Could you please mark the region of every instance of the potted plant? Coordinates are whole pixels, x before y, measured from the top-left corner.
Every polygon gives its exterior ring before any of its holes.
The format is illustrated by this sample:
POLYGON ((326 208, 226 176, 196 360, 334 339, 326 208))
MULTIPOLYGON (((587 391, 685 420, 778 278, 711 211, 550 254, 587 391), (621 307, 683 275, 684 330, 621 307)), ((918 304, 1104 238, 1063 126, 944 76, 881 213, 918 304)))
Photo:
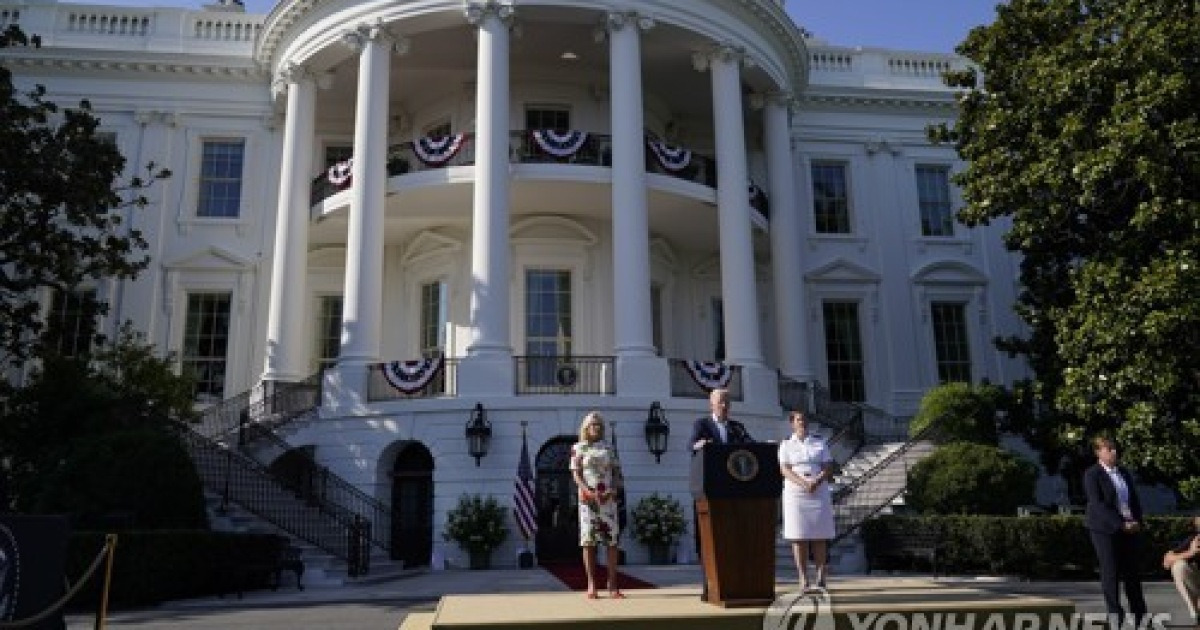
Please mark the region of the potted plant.
POLYGON ((485 569, 490 568, 491 553, 502 544, 508 533, 505 521, 507 511, 492 497, 465 494, 460 497, 458 504, 448 513, 443 538, 456 543, 468 553, 471 569, 485 569))
POLYGON ((672 548, 687 530, 682 507, 679 501, 672 497, 653 493, 639 500, 632 511, 633 536, 639 542, 647 546, 650 553, 650 563, 655 564, 666 564, 670 562, 670 553, 672 548))

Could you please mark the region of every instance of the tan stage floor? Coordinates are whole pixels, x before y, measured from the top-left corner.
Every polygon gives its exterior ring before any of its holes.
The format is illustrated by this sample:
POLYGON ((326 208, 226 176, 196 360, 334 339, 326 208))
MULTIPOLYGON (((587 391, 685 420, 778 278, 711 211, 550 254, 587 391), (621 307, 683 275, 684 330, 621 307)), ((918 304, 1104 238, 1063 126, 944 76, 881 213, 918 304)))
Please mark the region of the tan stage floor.
MULTIPOLYGON (((766 607, 722 608, 699 601, 699 588, 687 586, 625 591, 627 598, 589 600, 581 593, 515 593, 488 595, 450 595, 442 598, 435 612, 410 614, 399 630, 501 629, 536 628, 540 630, 602 628, 706 630, 711 629, 763 629, 766 607)), ((1003 617, 1002 627, 1048 628, 1047 616, 1075 612, 1071 601, 1027 595, 1005 594, 919 578, 882 577, 857 579, 830 585, 828 600, 837 630, 859 628, 921 628, 917 615, 931 628, 983 627, 989 614, 996 613, 1003 617), (1024 623, 1012 623, 1017 614, 1024 617, 1024 623)), ((796 593, 781 585, 776 594, 781 597, 796 593)), ((811 618, 807 627, 815 627, 811 618)))

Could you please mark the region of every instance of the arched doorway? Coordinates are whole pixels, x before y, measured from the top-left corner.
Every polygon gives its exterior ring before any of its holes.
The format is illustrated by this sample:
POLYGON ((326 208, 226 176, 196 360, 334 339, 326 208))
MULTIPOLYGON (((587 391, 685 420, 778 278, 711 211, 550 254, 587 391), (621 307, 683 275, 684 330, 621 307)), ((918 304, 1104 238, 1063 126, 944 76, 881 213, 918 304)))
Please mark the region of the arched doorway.
POLYGON ((392 470, 392 500, 391 523, 392 559, 403 561, 405 567, 429 566, 432 550, 433 528, 433 457, 423 444, 412 442, 403 447, 397 455, 392 470))
POLYGON ((540 450, 536 459, 536 497, 538 528, 536 536, 538 560, 542 564, 550 564, 580 561, 577 490, 569 469, 571 446, 578 440, 574 437, 561 436, 548 441, 540 450))

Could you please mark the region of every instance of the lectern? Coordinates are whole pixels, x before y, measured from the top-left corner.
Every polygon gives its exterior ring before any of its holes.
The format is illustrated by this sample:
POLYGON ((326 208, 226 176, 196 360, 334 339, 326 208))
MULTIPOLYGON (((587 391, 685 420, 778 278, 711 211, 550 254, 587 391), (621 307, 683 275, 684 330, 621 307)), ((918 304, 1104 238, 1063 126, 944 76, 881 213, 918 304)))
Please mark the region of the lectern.
POLYGON ((782 486, 777 457, 778 445, 767 443, 708 445, 693 456, 691 467, 691 489, 696 505, 696 514, 708 603, 726 607, 769 605, 774 599, 776 509, 782 486))

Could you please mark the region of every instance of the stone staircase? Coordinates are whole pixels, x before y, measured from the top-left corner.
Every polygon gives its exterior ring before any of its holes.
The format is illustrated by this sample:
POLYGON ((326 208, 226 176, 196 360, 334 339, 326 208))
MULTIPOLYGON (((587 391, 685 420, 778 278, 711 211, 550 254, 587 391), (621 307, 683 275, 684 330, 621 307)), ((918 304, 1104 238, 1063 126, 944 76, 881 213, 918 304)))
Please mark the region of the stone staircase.
MULTIPOLYGON (((905 447, 905 442, 891 442, 864 446, 842 466, 832 485, 835 496, 841 488, 852 487, 860 479, 870 476, 834 505, 835 520, 839 534, 853 527, 853 532, 843 536, 830 547, 830 574, 848 575, 866 573, 867 565, 861 537, 856 524, 875 514, 888 514, 904 504, 904 493, 908 470, 919 461, 932 453, 935 447, 931 442, 913 442, 903 454, 895 455, 905 447)), ((777 536, 776 567, 795 567, 790 544, 777 536)))

